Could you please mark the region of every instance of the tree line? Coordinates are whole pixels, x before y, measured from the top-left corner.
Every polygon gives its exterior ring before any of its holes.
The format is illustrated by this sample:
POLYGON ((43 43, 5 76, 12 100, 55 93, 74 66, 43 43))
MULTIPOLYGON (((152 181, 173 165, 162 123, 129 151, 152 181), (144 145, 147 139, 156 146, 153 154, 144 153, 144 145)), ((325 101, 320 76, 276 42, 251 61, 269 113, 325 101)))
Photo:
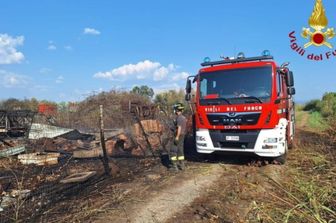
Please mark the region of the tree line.
MULTIPOLYGON (((148 101, 159 105, 163 107, 171 106, 178 102, 184 103, 184 99, 185 95, 184 91, 182 89, 178 90, 169 90, 161 92, 155 94, 153 89, 146 85, 136 86, 132 88, 129 92, 125 91, 119 92, 121 94, 127 93, 139 96, 148 101)), ((0 109, 7 110, 28 110, 37 111, 40 104, 45 104, 54 106, 58 108, 58 110, 65 110, 68 104, 67 102, 61 102, 57 103, 52 101, 44 100, 39 100, 35 98, 27 99, 22 100, 14 98, 10 98, 5 100, 0 101, 0 109)), ((86 101, 87 99, 82 100, 86 101)), ((77 102, 80 103, 82 102, 77 102)))
POLYGON ((55 125, 86 130, 96 129, 98 126, 97 118, 99 105, 104 105, 105 121, 107 128, 118 128, 129 125, 133 118, 128 113, 128 105, 129 101, 142 105, 156 106, 161 111, 166 114, 172 115, 173 105, 178 102, 185 103, 186 111, 188 113, 190 112, 189 105, 184 101, 185 94, 183 90, 170 90, 154 93, 153 89, 145 85, 142 86, 136 86, 132 89, 128 91, 113 90, 97 93, 77 102, 56 102, 44 100, 39 100, 35 98, 27 99, 19 99, 11 98, 0 101, 0 110, 29 110, 38 112, 40 104, 42 104, 54 106, 56 109, 55 113, 43 113, 44 115, 52 117, 55 125))
POLYGON ((305 104, 303 108, 304 111, 317 112, 318 112, 325 118, 336 118, 336 92, 328 92, 323 95, 322 99, 318 99, 312 100, 305 104))

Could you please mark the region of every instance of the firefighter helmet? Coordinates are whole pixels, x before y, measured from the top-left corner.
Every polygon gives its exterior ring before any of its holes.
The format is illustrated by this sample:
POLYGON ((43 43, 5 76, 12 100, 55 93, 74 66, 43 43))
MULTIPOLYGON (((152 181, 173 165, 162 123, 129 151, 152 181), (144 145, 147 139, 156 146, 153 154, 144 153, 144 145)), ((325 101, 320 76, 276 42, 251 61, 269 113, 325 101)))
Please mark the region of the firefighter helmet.
POLYGON ((185 110, 184 109, 184 105, 181 103, 176 103, 176 105, 175 103, 173 107, 174 111, 174 112, 181 111, 185 110))

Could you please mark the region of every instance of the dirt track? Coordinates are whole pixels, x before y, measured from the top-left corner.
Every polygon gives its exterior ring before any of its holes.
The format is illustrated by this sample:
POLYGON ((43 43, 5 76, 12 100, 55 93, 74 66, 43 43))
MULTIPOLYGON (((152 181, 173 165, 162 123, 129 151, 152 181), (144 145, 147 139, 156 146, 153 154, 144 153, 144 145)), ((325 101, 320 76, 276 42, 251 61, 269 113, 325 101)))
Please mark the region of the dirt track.
MULTIPOLYGON (((173 215, 192 203, 197 198, 207 191, 207 188, 211 188, 221 175, 224 170, 218 165, 214 165, 202 171, 202 167, 197 171, 190 169, 184 173, 180 173, 173 176, 172 175, 168 176, 163 182, 157 182, 150 186, 147 190, 143 190, 146 186, 141 184, 134 185, 135 190, 132 193, 132 197, 136 197, 128 202, 127 202, 120 207, 100 217, 96 222, 104 222, 108 221, 113 222, 163 222, 170 218, 173 215)), ((149 175, 149 177, 154 179, 160 176, 154 175, 149 175)))
POLYGON ((265 196, 265 190, 271 186, 267 183, 271 177, 279 182, 285 171, 286 167, 277 165, 268 165, 260 167, 247 165, 252 161, 248 158, 239 159, 236 157, 222 157, 213 159, 208 162, 188 162, 188 169, 184 172, 173 174, 161 171, 153 174, 148 174, 152 182, 140 181, 124 187, 125 191, 129 191, 126 199, 118 206, 105 213, 100 215, 95 218, 95 222, 202 222, 206 221, 221 222, 242 222, 249 217, 248 215, 253 209, 254 198, 265 196))
MULTIPOLYGON (((151 176, 151 182, 141 181, 136 184, 130 185, 131 191, 128 195, 129 199, 125 199, 120 205, 96 217, 94 221, 99 222, 189 222, 273 222, 261 218, 259 214, 263 211, 263 205, 270 200, 276 200, 281 205, 285 204, 281 199, 281 188, 275 185, 291 181, 288 172, 292 167, 291 164, 298 161, 296 156, 300 149, 299 147, 289 152, 288 164, 284 165, 268 164, 266 160, 259 161, 252 158, 235 156, 209 157, 203 160, 189 161, 187 171, 176 174, 171 174, 162 169, 151 176)), ((315 141, 313 135, 307 132, 298 130, 298 141, 303 141, 308 142, 311 140, 315 141)))

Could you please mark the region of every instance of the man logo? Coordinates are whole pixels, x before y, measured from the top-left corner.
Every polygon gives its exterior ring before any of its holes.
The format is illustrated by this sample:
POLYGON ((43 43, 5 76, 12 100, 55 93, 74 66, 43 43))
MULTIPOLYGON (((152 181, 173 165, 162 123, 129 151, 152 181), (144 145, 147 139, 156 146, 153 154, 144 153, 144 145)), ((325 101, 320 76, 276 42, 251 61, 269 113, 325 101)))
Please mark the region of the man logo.
POLYGON ((228 114, 230 115, 228 116, 232 117, 236 116, 236 113, 232 112, 228 114))

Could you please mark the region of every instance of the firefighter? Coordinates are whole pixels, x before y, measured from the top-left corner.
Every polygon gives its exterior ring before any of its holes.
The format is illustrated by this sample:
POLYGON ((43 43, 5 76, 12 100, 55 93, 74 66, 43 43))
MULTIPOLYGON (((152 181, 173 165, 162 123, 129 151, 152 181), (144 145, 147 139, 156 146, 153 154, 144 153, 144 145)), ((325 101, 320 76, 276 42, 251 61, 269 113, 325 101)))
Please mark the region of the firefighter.
POLYGON ((170 157, 171 163, 170 170, 175 171, 179 170, 184 170, 185 166, 184 161, 184 140, 186 132, 186 128, 187 120, 185 116, 183 116, 184 106, 182 103, 176 103, 173 107, 175 115, 176 115, 175 121, 174 121, 176 129, 174 136, 173 142, 174 142, 172 147, 170 151, 170 157))

